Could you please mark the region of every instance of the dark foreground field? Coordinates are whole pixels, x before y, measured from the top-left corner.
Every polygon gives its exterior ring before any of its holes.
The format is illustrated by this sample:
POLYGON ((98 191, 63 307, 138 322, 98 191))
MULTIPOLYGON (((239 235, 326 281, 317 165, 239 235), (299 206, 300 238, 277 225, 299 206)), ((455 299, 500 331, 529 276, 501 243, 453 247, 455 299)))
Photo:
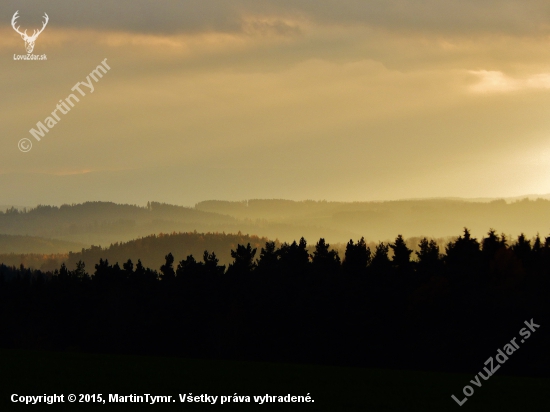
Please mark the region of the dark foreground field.
POLYGON ((513 377, 496 374, 483 384, 463 406, 459 407, 451 398, 452 393, 461 399, 462 388, 474 377, 467 374, 458 374, 303 365, 196 360, 176 358, 101 355, 73 353, 0 350, 1 397, 0 411, 64 411, 93 410, 97 411, 120 410, 138 411, 173 410, 188 411, 214 409, 238 411, 254 410, 367 411, 500 411, 546 411, 550 405, 550 379, 513 377), (9 403, 9 397, 14 393, 22 395, 65 394, 100 393, 107 399, 109 393, 125 395, 134 394, 171 395, 177 399, 180 394, 231 396, 235 394, 251 396, 251 403, 227 404, 203 405, 180 403, 149 405, 132 403, 124 404, 102 404, 66 403, 51 405, 27 405, 9 403), (252 395, 306 395, 310 393, 315 402, 307 404, 255 404, 252 395))

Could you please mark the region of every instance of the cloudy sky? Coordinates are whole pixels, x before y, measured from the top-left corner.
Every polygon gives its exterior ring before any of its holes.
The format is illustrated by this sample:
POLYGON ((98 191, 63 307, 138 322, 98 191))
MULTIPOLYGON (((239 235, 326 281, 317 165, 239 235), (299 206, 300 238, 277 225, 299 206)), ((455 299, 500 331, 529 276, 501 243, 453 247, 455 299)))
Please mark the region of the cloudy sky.
POLYGON ((140 0, 98 1, 3 1, 0 6, 0 110, 0 204, 36 205, 102 200, 143 204, 150 200, 189 205, 207 199, 285 198, 289 199, 376 200, 428 197, 498 197, 550 192, 550 2, 542 0, 189 0, 153 2, 140 0), (38 143, 28 131, 49 116, 57 104, 105 58, 111 69, 38 143), (23 39, 11 28, 11 18, 18 9, 20 30, 40 28, 44 11, 50 21, 37 40, 33 54, 47 54, 47 61, 14 61, 14 55, 26 54, 23 39), (17 143, 25 137, 33 141, 32 151, 21 153, 17 143))

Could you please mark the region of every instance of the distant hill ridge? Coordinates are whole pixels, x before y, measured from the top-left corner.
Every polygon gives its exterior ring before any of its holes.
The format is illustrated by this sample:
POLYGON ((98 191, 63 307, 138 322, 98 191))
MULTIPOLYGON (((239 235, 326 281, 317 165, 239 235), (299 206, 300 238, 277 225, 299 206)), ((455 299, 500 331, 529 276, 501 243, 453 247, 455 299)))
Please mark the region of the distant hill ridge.
POLYGON ((192 208, 165 204, 157 202, 150 202, 146 207, 108 202, 88 202, 80 204, 53 206, 42 205, 23 211, 13 208, 0 213, 0 234, 25 235, 55 238, 77 242, 85 245, 96 244, 108 245, 114 242, 132 239, 154 233, 178 231, 191 231, 197 229, 202 231, 215 230, 221 225, 227 225, 235 222, 235 218, 218 214, 196 210, 192 208))
POLYGON ((357 202, 295 201, 279 199, 252 199, 245 201, 203 201, 190 208, 150 201, 147 206, 117 204, 110 202, 88 202, 83 204, 56 206, 39 206, 22 212, 14 208, 0 214, 0 234, 36 236, 86 244, 106 246, 159 233, 185 232, 222 233, 247 233, 288 242, 304 237, 309 241, 325 238, 329 243, 342 243, 365 236, 366 241, 392 241, 398 233, 407 238, 422 236, 433 238, 443 238, 460 234, 466 226, 475 237, 483 237, 491 227, 501 233, 516 236, 522 232, 529 238, 539 233, 542 237, 550 234, 550 200, 542 199, 531 200, 527 199, 508 202, 504 199, 478 202, 467 200, 441 199, 402 200, 378 202, 357 202))
POLYGON ((227 215, 240 219, 262 220, 266 223, 282 223, 290 225, 298 224, 355 233, 370 240, 383 240, 392 239, 398 232, 406 237, 420 236, 439 237, 453 236, 467 226, 477 236, 483 236, 490 227, 500 232, 516 235, 522 232, 531 237, 537 234, 546 235, 550 233, 550 200, 538 198, 534 199, 524 198, 512 201, 501 199, 478 201, 442 198, 436 199, 402 200, 374 202, 360 202, 296 201, 272 199, 253 199, 241 202, 219 201, 206 201, 196 204, 195 209, 227 215))
POLYGON ((86 244, 55 239, 32 236, 12 235, 0 234, 0 254, 7 254, 11 253, 18 254, 26 253, 43 254, 67 253, 70 251, 78 250, 86 246, 86 244))

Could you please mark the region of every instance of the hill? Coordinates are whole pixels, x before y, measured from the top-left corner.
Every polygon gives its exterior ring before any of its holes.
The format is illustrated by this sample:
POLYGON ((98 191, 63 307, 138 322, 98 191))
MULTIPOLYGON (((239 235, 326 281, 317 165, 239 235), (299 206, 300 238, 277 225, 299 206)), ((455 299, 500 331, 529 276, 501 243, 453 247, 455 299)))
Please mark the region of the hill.
POLYGON ((28 253, 20 254, 10 253, 8 254, 0 254, 0 264, 3 264, 9 267, 18 267, 22 265, 27 268, 53 272, 54 270, 59 269, 62 263, 68 261, 68 253, 46 254, 28 253))
POLYGON ((75 242, 54 239, 50 239, 32 236, 10 235, 0 234, 0 254, 49 254, 66 253, 70 251, 78 250, 86 246, 86 244, 75 242))
MULTIPOLYGON (((152 202, 145 207, 107 202, 87 202, 82 204, 64 205, 59 207, 39 205, 35 208, 22 211, 12 208, 0 214, 0 233, 16 235, 38 236, 48 238, 55 238, 67 241, 83 243, 88 246, 93 244, 108 245, 114 242, 133 239, 142 236, 163 232, 199 230, 204 231, 212 230, 220 226, 235 222, 234 218, 213 213, 177 206, 152 202)), ((79 250, 81 246, 72 250, 79 250)))
POLYGON ((522 200, 508 202, 503 199, 490 201, 471 201, 456 199, 437 199, 372 202, 344 202, 271 200, 256 199, 240 202, 216 201, 207 201, 198 203, 195 208, 199 210, 228 215, 240 219, 256 220, 262 223, 266 230, 258 233, 271 237, 283 238, 271 230, 275 224, 291 227, 295 225, 318 228, 315 238, 324 237, 333 242, 343 242, 349 240, 331 236, 329 232, 353 233, 353 238, 363 237, 372 241, 393 239, 398 233, 406 237, 424 236, 436 238, 448 237, 461 232, 464 227, 468 227, 475 236, 482 237, 490 227, 506 234, 515 234, 524 233, 530 238, 538 233, 545 236, 550 233, 550 200, 542 199, 531 200, 526 198, 522 200))
MULTIPOLYGON (((437 199, 376 202, 348 202, 265 200, 255 199, 241 202, 217 201, 205 201, 199 203, 193 208, 151 202, 146 206, 126 205, 104 202, 94 202, 56 207, 52 206, 40 206, 22 211, 12 208, 0 213, 0 233, 4 234, 48 238, 81 244, 106 246, 160 233, 186 232, 235 233, 248 233, 288 242, 304 237, 311 243, 322 237, 331 243, 346 243, 351 239, 358 239, 362 237, 371 242, 393 240, 398 233, 408 238, 425 236, 431 238, 445 238, 461 233, 464 227, 468 227, 473 235, 480 238, 492 227, 501 233, 517 235, 523 232, 528 238, 536 235, 547 236, 550 232, 550 200, 545 199, 510 201, 501 200, 485 201, 469 201, 457 199, 437 199)), ((17 252, 28 253, 32 250, 17 249, 17 252)), ((81 250, 80 246, 72 251, 81 250)))
POLYGON ((257 255, 259 256, 260 250, 268 240, 264 237, 252 236, 240 234, 206 233, 190 232, 186 233, 179 233, 152 235, 127 242, 116 243, 106 248, 94 246, 75 253, 69 253, 67 263, 70 268, 74 267, 79 260, 85 262, 89 271, 93 273, 93 266, 101 259, 107 259, 113 264, 117 262, 121 265, 129 259, 136 263, 139 258, 144 266, 158 269, 165 261, 165 256, 171 252, 177 261, 185 259, 188 255, 193 255, 196 260, 201 260, 204 251, 214 252, 222 265, 228 265, 232 260, 230 253, 232 249, 236 249, 238 244, 246 244, 250 243, 252 247, 258 249, 257 255))
POLYGON ((0 233, 14 235, 38 236, 46 238, 53 238, 90 245, 100 245, 104 247, 117 242, 122 242, 159 233, 188 232, 196 231, 201 232, 252 233, 261 236, 291 240, 304 236, 310 238, 326 237, 344 242, 357 235, 352 231, 342 231, 337 228, 320 228, 314 225, 304 225, 297 221, 290 224, 278 221, 269 222, 258 219, 238 218, 221 213, 205 211, 199 209, 151 202, 145 207, 107 202, 88 202, 81 204, 54 206, 46 206, 40 205, 33 209, 20 210, 12 208, 0 213, 0 233))

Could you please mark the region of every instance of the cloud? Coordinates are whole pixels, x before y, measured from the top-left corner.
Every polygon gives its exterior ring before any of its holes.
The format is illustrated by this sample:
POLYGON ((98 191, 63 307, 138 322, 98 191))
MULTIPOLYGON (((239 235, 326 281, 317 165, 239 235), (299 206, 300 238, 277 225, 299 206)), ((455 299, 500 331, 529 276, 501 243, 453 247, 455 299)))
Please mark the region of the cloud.
MULTIPOLYGON (((5 97, 0 104, 0 131, 5 138, 0 151, 0 171, 69 174, 73 171, 94 171, 70 178, 96 179, 96 189, 70 195, 113 198, 119 188, 132 181, 120 199, 167 194, 180 202, 186 194, 215 197, 304 196, 327 199, 336 194, 346 199, 448 195, 478 195, 523 189, 536 173, 526 173, 514 188, 503 178, 500 187, 493 184, 522 147, 541 147, 549 133, 546 108, 550 106, 550 93, 520 93, 550 88, 548 36, 544 36, 550 3, 546 1, 478 0, 359 0, 279 0, 121 1, 113 2, 36 1, 23 3, 7 0, 0 5, 4 26, 0 28, 0 47, 4 60, 0 85, 5 97), (112 69, 91 94, 27 155, 17 152, 17 140, 29 136, 28 130, 49 113, 60 98, 66 97, 71 87, 107 56, 112 69), (39 27, 44 10, 51 20, 35 51, 48 54, 48 62, 40 65, 11 61, 11 53, 23 53, 23 40, 8 26, 12 15, 19 8, 22 28, 39 27), (295 192, 286 192, 287 182, 301 182, 297 177, 320 169, 335 182, 328 190, 324 179, 309 180, 306 194, 299 183, 295 192), (175 189, 167 171, 154 169, 157 164, 172 168, 187 179, 175 189), (233 170, 241 170, 240 193, 234 194, 233 170), (217 180, 221 192, 201 191, 217 180), (256 176, 258 184, 252 188, 245 182, 248 175, 256 176), (124 175, 119 186, 110 181, 115 174, 124 175), (480 179, 480 164, 489 175, 492 179, 480 179), (151 181, 147 189, 139 189, 145 179, 151 181)), ((24 196, 46 196, 50 175, 42 175, 31 190, 4 178, 5 193, 15 187, 26 188, 14 202, 23 202, 24 196)))
POLYGON ((479 71, 468 71, 478 78, 478 82, 470 86, 470 91, 476 93, 505 93, 530 89, 550 89, 550 73, 544 73, 532 75, 526 78, 514 78, 506 75, 500 71, 477 70, 479 71))
POLYGON ((545 0, 337 0, 233 0, 229 1, 213 0, 166 0, 159 2, 144 0, 98 0, 91 2, 77 2, 66 0, 38 0, 26 5, 14 0, 4 0, 0 6, 0 15, 5 16, 5 24, 9 24, 10 16, 20 8, 22 24, 38 25, 43 11, 49 12, 52 24, 62 27, 168 34, 210 31, 229 32, 241 32, 250 28, 246 21, 248 16, 260 16, 280 19, 275 23, 268 23, 269 29, 285 32, 294 28, 285 24, 285 19, 299 18, 323 25, 362 25, 400 31, 418 31, 427 33, 452 34, 460 33, 466 35, 483 32, 513 33, 518 34, 548 33, 550 29, 550 3, 545 0))

